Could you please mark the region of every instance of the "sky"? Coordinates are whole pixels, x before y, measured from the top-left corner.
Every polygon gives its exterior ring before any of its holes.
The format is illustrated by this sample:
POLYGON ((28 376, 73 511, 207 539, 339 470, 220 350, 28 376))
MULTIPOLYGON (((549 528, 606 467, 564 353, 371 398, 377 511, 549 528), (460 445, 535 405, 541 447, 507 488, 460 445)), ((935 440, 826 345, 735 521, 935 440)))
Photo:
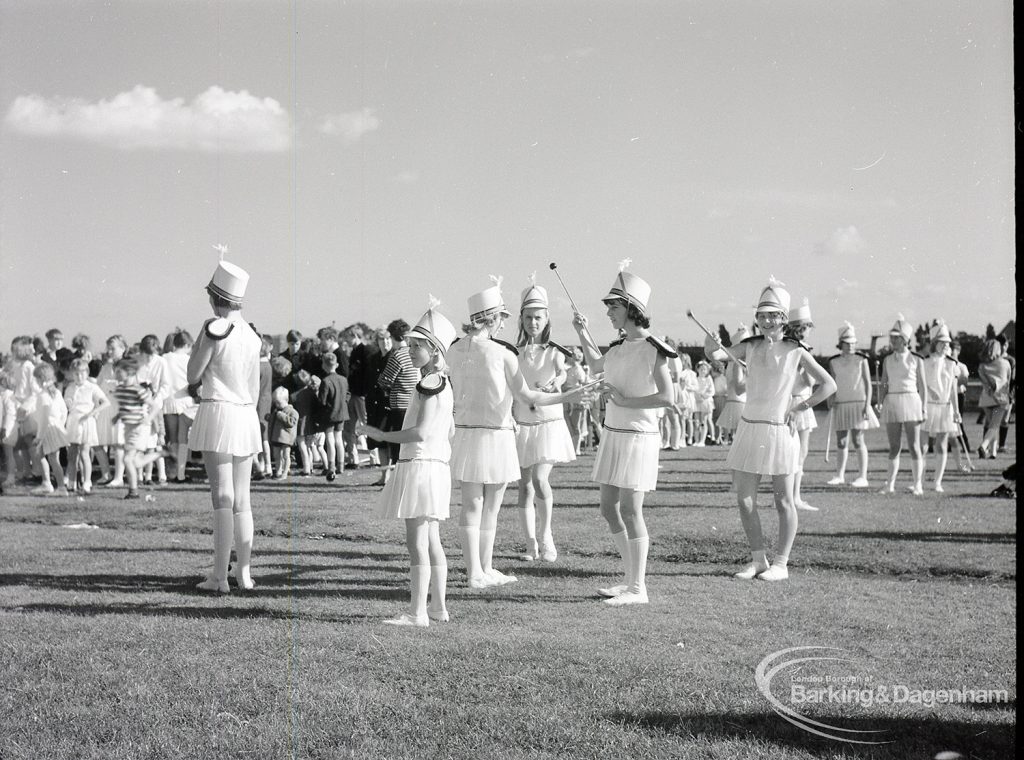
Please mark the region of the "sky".
POLYGON ((397 1, 160 0, 53 2, 0 0, 0 344, 54 327, 101 341, 114 332, 130 339, 183 327, 195 333, 211 312, 204 292, 222 246, 251 276, 244 313, 263 332, 418 319, 432 294, 456 325, 467 316, 466 299, 498 277, 513 313, 532 272, 550 295, 554 339, 573 343, 570 301, 549 267, 552 262, 600 341, 614 337, 600 301, 627 257, 630 271, 651 283, 652 332, 696 344, 702 337, 686 310, 710 325, 747 323, 770 274, 786 284, 796 306, 807 297, 816 326, 808 342, 829 349, 846 319, 862 338, 887 332, 900 312, 915 324, 943 317, 954 332, 999 328, 1015 315, 1015 260, 1012 5, 1011 1, 891 0, 665 0, 661 2, 397 1))

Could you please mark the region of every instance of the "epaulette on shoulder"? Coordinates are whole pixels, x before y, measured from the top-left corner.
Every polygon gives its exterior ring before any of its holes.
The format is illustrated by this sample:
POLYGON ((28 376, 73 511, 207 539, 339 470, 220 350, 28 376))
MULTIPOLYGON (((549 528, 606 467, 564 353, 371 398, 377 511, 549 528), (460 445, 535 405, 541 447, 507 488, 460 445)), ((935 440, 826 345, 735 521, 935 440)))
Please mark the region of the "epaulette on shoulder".
POLYGON ((660 355, 666 358, 678 358, 678 353, 671 348, 668 344, 652 335, 650 335, 645 339, 648 343, 654 346, 660 355))
POLYGON ((204 331, 207 336, 214 340, 221 340, 227 337, 235 327, 234 323, 224 317, 218 318, 210 318, 204 325, 204 331))
POLYGON ((609 348, 614 347, 620 345, 624 342, 625 338, 621 338, 614 341, 613 341, 609 344, 609 348))
POLYGON ((515 355, 518 356, 519 352, 517 348, 513 345, 509 343, 492 337, 491 340, 496 343, 500 344, 515 355))
POLYGON ((921 359, 925 358, 923 355, 916 351, 910 351, 911 354, 921 359))
POLYGON ((788 336, 784 336, 782 340, 788 343, 794 344, 807 351, 810 352, 811 348, 798 339, 788 336))
POLYGON ((958 365, 958 362, 950 356, 946 355, 948 356, 944 356, 945 359, 955 365, 958 365))
POLYGON ((839 353, 841 354, 836 354, 831 356, 827 358, 827 362, 831 363, 832 362, 837 359, 843 356, 843 354, 839 353))
POLYGON ((449 347, 454 345, 460 341, 462 336, 457 336, 452 342, 449 347))
POLYGON ((762 334, 751 336, 741 341, 741 343, 751 343, 765 340, 764 339, 764 335, 762 334))
POLYGON ((421 394, 427 396, 433 396, 439 394, 445 389, 447 382, 444 376, 436 373, 433 373, 423 378, 416 386, 416 390, 421 394))
POLYGON ((560 352, 567 357, 572 357, 573 353, 571 350, 553 341, 548 341, 547 346, 555 349, 560 352))

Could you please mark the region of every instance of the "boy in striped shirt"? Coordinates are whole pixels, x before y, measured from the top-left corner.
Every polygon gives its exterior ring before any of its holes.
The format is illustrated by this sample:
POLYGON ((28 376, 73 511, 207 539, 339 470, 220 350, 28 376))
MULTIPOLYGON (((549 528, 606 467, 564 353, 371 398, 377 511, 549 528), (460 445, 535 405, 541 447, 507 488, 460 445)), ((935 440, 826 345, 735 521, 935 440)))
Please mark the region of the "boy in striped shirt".
POLYGON ((151 387, 146 383, 139 383, 137 376, 137 363, 132 359, 126 358, 118 361, 115 365, 115 378, 118 383, 113 392, 119 406, 114 422, 121 421, 124 427, 124 453, 125 471, 129 489, 125 499, 139 499, 138 484, 139 472, 148 464, 165 455, 165 451, 159 450, 145 454, 140 453, 140 444, 144 443, 149 428, 152 424, 156 408, 151 387))

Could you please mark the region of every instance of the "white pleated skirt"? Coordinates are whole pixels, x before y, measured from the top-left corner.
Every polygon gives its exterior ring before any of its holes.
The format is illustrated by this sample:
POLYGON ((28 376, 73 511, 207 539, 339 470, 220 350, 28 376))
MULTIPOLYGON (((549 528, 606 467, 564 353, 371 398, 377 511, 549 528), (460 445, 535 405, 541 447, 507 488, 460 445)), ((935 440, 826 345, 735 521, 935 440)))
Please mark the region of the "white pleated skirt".
POLYGON ((97 422, 95 417, 90 417, 84 420, 80 417, 76 415, 69 415, 66 424, 65 430, 69 444, 75 444, 85 446, 97 446, 99 441, 98 439, 97 422))
POLYGON ((794 412, 793 417, 797 431, 811 430, 818 427, 813 409, 807 409, 798 412, 794 412))
POLYGON ((592 473, 592 478, 595 482, 629 490, 647 492, 656 489, 661 438, 659 433, 632 432, 604 427, 592 473))
POLYGON ((102 409, 96 417, 97 445, 101 446, 120 445, 124 445, 124 433, 123 424, 120 422, 115 423, 113 420, 116 411, 112 405, 102 409))
POLYGON ((726 400, 722 410, 716 422, 719 427, 723 429, 736 431, 745 405, 745 402, 733 400, 726 400))
POLYGON ((782 475, 796 473, 800 468, 799 462, 800 446, 798 435, 790 430, 789 425, 752 422, 741 419, 726 459, 726 466, 734 470, 765 475, 782 475))
POLYGON ((923 420, 922 405, 919 393, 915 391, 902 393, 891 393, 886 395, 883 402, 881 417, 881 422, 886 424, 893 423, 919 422, 923 420))
POLYGON ((832 417, 832 426, 835 431, 876 429, 881 426, 873 409, 869 406, 866 417, 864 411, 864 400, 859 401, 837 402, 833 404, 831 411, 832 417))
POLYGON ((926 417, 922 429, 930 434, 953 433, 959 433, 958 428, 954 420, 953 408, 951 402, 939 403, 928 402, 926 409, 926 417))
POLYGON ((564 419, 557 418, 537 423, 520 423, 516 435, 516 445, 520 468, 530 467, 537 464, 554 464, 575 461, 575 448, 564 419))
POLYGON ((64 429, 53 425, 48 425, 41 433, 39 437, 44 455, 50 455, 69 445, 68 437, 64 429))
POLYGON ((461 482, 491 484, 507 483, 519 480, 521 476, 515 434, 512 429, 469 428, 456 426, 452 444, 452 450, 450 464, 452 480, 461 482))
POLYGON ((400 460, 384 488, 377 506, 376 513, 379 517, 401 519, 422 517, 443 520, 449 518, 452 484, 449 463, 435 460, 400 460))
POLYGON ((216 401, 204 401, 200 404, 195 420, 190 428, 188 444, 190 449, 194 451, 213 452, 242 457, 259 453, 262 449, 262 442, 258 418, 255 406, 246 406, 216 401))

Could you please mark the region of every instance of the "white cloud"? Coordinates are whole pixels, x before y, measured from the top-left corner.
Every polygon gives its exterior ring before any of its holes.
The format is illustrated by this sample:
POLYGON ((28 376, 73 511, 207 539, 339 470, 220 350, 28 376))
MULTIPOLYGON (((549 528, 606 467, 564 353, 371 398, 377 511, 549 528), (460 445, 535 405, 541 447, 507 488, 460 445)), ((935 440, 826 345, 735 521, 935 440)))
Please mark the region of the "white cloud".
POLYGON ((29 136, 80 139, 120 149, 180 149, 213 152, 271 152, 287 150, 291 144, 290 120, 287 112, 273 98, 258 98, 244 90, 235 92, 212 86, 188 104, 181 98, 163 100, 153 88, 138 85, 131 90, 120 93, 110 99, 91 102, 80 99, 45 98, 37 95, 18 96, 7 111, 5 122, 10 129, 29 136))
POLYGON ((816 245, 815 249, 817 253, 832 256, 856 256, 863 252, 866 246, 866 242, 855 227, 851 226, 835 229, 825 241, 816 245))
POLYGON ((381 123, 373 108, 366 107, 358 111, 326 116, 320 122, 319 129, 324 135, 339 136, 348 143, 356 142, 364 135, 378 129, 381 123))

